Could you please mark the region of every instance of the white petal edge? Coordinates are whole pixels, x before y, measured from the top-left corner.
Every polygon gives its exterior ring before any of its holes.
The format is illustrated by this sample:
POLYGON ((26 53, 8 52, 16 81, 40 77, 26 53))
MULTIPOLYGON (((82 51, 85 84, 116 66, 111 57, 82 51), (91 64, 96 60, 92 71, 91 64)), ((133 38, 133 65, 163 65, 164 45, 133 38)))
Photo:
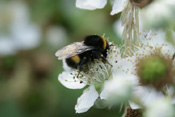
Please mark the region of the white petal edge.
POLYGON ((128 0, 115 0, 114 4, 113 5, 112 10, 110 14, 113 15, 114 15, 120 12, 125 8, 127 1, 128 0))
POLYGON ((169 98, 165 98, 163 99, 159 99, 155 100, 149 107, 148 106, 145 112, 143 114, 144 117, 174 117, 175 115, 174 108, 172 104, 171 103, 171 99, 169 98))
POLYGON ((108 0, 76 0, 76 7, 83 9, 91 10, 100 9, 104 7, 106 5, 107 1, 108 0))
POLYGON ((124 26, 122 26, 122 22, 121 19, 118 19, 114 24, 113 26, 116 33, 120 38, 122 37, 122 33, 124 28, 124 26))
POLYGON ((100 97, 102 99, 109 99, 109 101, 117 102, 124 101, 129 97, 130 97, 132 88, 133 86, 132 82, 131 82, 126 78, 122 76, 124 75, 119 74, 115 74, 113 77, 113 79, 111 79, 105 82, 103 91, 101 92, 100 97))
POLYGON ((88 111, 94 104, 99 95, 98 94, 93 84, 92 86, 91 86, 85 90, 84 90, 83 94, 79 97, 77 101, 77 105, 75 107, 76 113, 82 113, 88 111))
POLYGON ((63 62, 63 69, 67 72, 71 72, 72 70, 67 64, 65 60, 64 58, 62 62, 63 62))
POLYGON ((135 70, 135 65, 134 67, 135 63, 134 65, 135 57, 128 57, 123 59, 122 59, 118 61, 117 62, 117 63, 112 66, 116 69, 113 69, 113 74, 123 74, 121 75, 126 76, 127 75, 128 76, 136 74, 135 73, 134 68, 135 70))
MULTIPOLYGON (((160 92, 158 92, 152 88, 145 87, 141 86, 137 86, 139 87, 136 87, 134 93, 135 99, 140 99, 138 100, 142 102, 141 103, 146 107, 149 106, 155 101, 158 99, 164 98, 163 94, 160 92)), ((129 101, 130 107, 133 109, 137 109, 141 108, 140 106, 131 101, 129 101)))
MULTIPOLYGON (((116 65, 116 61, 120 61, 121 59, 121 57, 120 48, 119 48, 116 46, 112 46, 111 48, 111 52, 109 53, 107 57, 107 61, 114 66, 115 66, 116 65)), ((116 67, 112 67, 114 68, 116 67)))
POLYGON ((59 74, 58 79, 62 85, 70 89, 81 89, 85 87, 87 85, 83 83, 80 83, 80 80, 75 77, 76 78, 72 78, 75 76, 73 75, 71 75, 70 72, 61 72, 63 73, 59 74))

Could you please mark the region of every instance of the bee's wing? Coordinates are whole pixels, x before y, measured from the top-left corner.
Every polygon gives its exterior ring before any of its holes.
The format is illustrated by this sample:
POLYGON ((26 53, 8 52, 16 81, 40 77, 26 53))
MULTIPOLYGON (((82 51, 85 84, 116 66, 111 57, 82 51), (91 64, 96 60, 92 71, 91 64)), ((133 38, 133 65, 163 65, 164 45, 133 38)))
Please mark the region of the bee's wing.
POLYGON ((60 60, 64 59, 69 58, 78 54, 80 54, 86 51, 94 49, 94 47, 92 46, 87 46, 83 44, 85 43, 81 42, 76 42, 71 44, 67 46, 66 46, 59 50, 55 53, 55 56, 57 56, 59 60, 60 60))

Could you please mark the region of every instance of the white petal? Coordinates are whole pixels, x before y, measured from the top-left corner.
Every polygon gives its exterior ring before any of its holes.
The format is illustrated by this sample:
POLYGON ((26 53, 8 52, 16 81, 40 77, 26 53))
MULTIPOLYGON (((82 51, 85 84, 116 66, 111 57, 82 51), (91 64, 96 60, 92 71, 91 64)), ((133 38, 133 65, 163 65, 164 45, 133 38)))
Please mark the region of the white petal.
POLYGON ((146 111, 143 113, 144 117, 174 117, 175 115, 175 113, 173 105, 171 103, 171 99, 167 98, 163 98, 165 99, 158 99, 153 102, 149 107, 147 107, 146 111))
POLYGON ((68 66, 65 60, 65 59, 61 62, 63 62, 63 67, 66 72, 71 72, 72 69, 68 66))
MULTIPOLYGON (((149 54, 147 55, 151 54, 153 49, 160 48, 162 54, 166 56, 164 57, 169 57, 167 56, 168 54, 171 59, 173 55, 175 50, 174 46, 166 40, 165 33, 165 32, 161 30, 157 30, 157 31, 152 30, 150 31, 146 34, 146 38, 144 37, 143 37, 144 35, 144 33, 142 37, 142 33, 141 36, 141 42, 144 46, 145 49, 143 49, 148 51, 144 51, 147 53, 144 53, 144 54, 149 54)), ((139 57, 141 53, 142 55, 143 53, 143 52, 142 50, 139 55, 139 57)), ((172 35, 173 37, 173 33, 172 31, 172 35)))
POLYGON ((41 38, 41 33, 39 27, 35 26, 37 25, 31 24, 24 24, 24 25, 19 23, 18 25, 13 25, 12 28, 12 34, 15 40, 17 48, 22 49, 31 49, 36 47, 40 44, 41 38))
MULTIPOLYGON (((112 46, 111 48, 111 52, 109 53, 107 57, 107 61, 114 66, 117 64, 116 62, 120 61, 121 59, 121 57, 120 48, 116 47, 117 46, 112 46)), ((114 68, 116 67, 112 67, 114 68)))
POLYGON ((122 33, 124 28, 122 25, 122 23, 121 19, 118 19, 114 24, 114 29, 117 35, 121 38, 122 37, 122 33))
POLYGON ((114 4, 113 5, 112 10, 110 14, 112 15, 116 14, 120 12, 125 8, 127 0, 115 0, 114 4))
POLYGON ((170 86, 171 87, 167 87, 167 93, 169 97, 172 97, 172 104, 175 104, 175 98, 174 94, 175 90, 174 87, 170 86))
POLYGON ((98 95, 97 91, 96 91, 94 86, 93 85, 88 88, 89 89, 84 90, 83 94, 79 97, 77 101, 77 105, 75 107, 76 113, 82 113, 88 111, 88 109, 89 109, 93 106, 95 102, 98 97, 98 95))
POLYGON ((140 109, 142 107, 138 105, 137 104, 130 100, 129 99, 129 104, 132 109, 140 109))
POLYGON ((127 57, 129 58, 122 59, 118 61, 117 62, 115 65, 112 66, 116 69, 113 70, 113 74, 117 74, 130 75, 134 75, 135 70, 134 72, 135 66, 134 67, 135 64, 134 63, 135 57, 127 57))
POLYGON ((174 2, 175 1, 170 0, 168 1, 172 1, 166 3, 167 0, 156 0, 145 8, 143 9, 141 9, 140 14, 141 18, 140 16, 141 23, 142 21, 144 25, 144 27, 149 28, 156 27, 160 25, 165 24, 169 22, 173 21, 174 17, 174 8, 173 4, 170 4, 174 2), (152 10, 153 9, 155 10, 152 10))
POLYGON ((120 60, 115 64, 113 65, 113 69, 114 67, 112 74, 113 72, 113 75, 117 74, 123 76, 126 80, 130 81, 133 85, 138 85, 138 79, 136 75, 135 67, 135 63, 134 63, 136 58, 134 56, 132 57, 128 57, 120 60))
MULTIPOLYGON (((141 86, 139 86, 135 88, 134 95, 135 99, 141 99, 139 100, 144 106, 148 106, 150 105, 155 101, 158 99, 160 99, 164 97, 162 93, 156 91, 152 88, 145 87, 141 86)), ((136 104, 132 104, 135 103, 130 101, 130 104, 132 105, 130 105, 132 109, 136 109, 140 108, 140 106, 136 104)))
POLYGON ((100 97, 101 99, 105 99, 111 104, 120 104, 120 103, 125 101, 128 100, 131 95, 132 91, 133 84, 126 79, 126 78, 121 75, 115 74, 117 75, 113 76, 113 79, 111 79, 105 82, 103 91, 101 92, 100 97))
POLYGON ((165 32, 163 30, 159 30, 155 31, 156 30, 149 30, 151 31, 147 34, 146 38, 149 39, 151 39, 151 41, 149 40, 146 41, 145 39, 147 45, 147 43, 150 45, 154 47, 155 46, 159 46, 159 47, 166 43, 167 43, 165 39, 165 32))
POLYGON ((106 5, 107 1, 108 0, 76 0, 76 7, 83 9, 93 10, 97 9, 101 9, 102 8, 106 5))
POLYGON ((15 54, 17 50, 16 49, 13 39, 11 39, 7 37, 0 37, 0 56, 11 55, 11 54, 15 54))
POLYGON ((74 76, 76 75, 71 75, 70 72, 61 72, 63 73, 59 74, 58 79, 61 83, 61 84, 70 89, 80 89, 86 86, 86 84, 82 83, 80 83, 80 80, 75 77, 74 79, 74 76))

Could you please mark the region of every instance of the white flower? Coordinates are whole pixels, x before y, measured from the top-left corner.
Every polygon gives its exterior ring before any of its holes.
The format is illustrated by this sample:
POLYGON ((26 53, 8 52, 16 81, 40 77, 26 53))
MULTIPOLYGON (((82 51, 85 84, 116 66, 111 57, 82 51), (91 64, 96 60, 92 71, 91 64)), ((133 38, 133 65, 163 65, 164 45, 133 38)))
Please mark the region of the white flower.
POLYGON ((127 101, 128 101, 128 100, 132 94, 133 87, 135 82, 132 82, 135 80, 133 76, 132 78, 132 74, 131 77, 124 77, 124 74, 118 75, 120 74, 113 74, 113 79, 109 79, 111 80, 105 82, 103 91, 102 91, 100 95, 101 99, 106 99, 109 104, 112 105, 118 105, 127 101))
POLYGON ((125 8, 128 1, 129 0, 115 0, 113 5, 112 10, 110 14, 113 15, 114 15, 122 11, 123 11, 124 7, 125 8))
MULTIPOLYGON (((65 70, 63 73, 58 76, 58 79, 65 87, 73 89, 80 89, 86 86, 87 85, 91 85, 83 92, 82 96, 79 97, 77 101, 77 105, 75 107, 76 113, 80 113, 85 112, 94 105, 94 104, 98 97, 99 97, 102 99, 106 99, 105 95, 103 94, 107 94, 107 90, 103 90, 103 86, 106 81, 110 79, 114 79, 116 74, 122 73, 125 74, 125 72, 130 72, 127 66, 123 66, 130 63, 131 65, 130 61, 127 60, 129 59, 123 59, 121 58, 120 49, 115 46, 112 46, 107 57, 108 62, 114 66, 112 68, 108 63, 104 63, 98 60, 95 60, 95 61, 88 64, 87 67, 88 70, 84 72, 85 71, 81 71, 79 77, 77 78, 78 71, 77 70, 73 70, 66 66, 65 62, 63 60, 63 65, 65 69, 65 70)), ((122 86, 119 84, 118 84, 119 85, 118 87, 122 86)))
POLYGON ((77 101, 77 105, 75 107, 76 113, 82 113, 88 111, 89 108, 93 106, 95 102, 99 95, 94 86, 95 85, 91 85, 90 87, 84 90, 83 94, 79 97, 77 101))
POLYGON ((175 52, 175 50, 174 46, 167 42, 165 37, 165 33, 162 31, 151 31, 145 35, 145 33, 141 33, 140 36, 140 44, 138 48, 140 50, 135 53, 135 59, 132 61, 136 61, 132 64, 135 64, 135 69, 134 73, 137 77, 139 81, 140 84, 134 88, 134 96, 133 98, 135 102, 134 104, 131 100, 130 103, 130 105, 132 109, 135 109, 142 108, 142 106, 146 107, 153 103, 155 100, 164 98, 165 96, 164 94, 166 92, 168 96, 169 95, 173 93, 174 94, 175 93, 174 89, 170 91, 167 91, 170 89, 171 83, 173 83, 172 79, 173 81, 174 76, 172 75, 169 76, 169 74, 173 74, 172 72, 174 71, 174 67, 170 67, 173 66, 174 66, 174 62, 172 59, 175 52), (149 83, 151 84, 142 82, 142 76, 139 75, 140 72, 138 71, 142 68, 138 67, 143 63, 140 63, 141 61, 150 57, 154 57, 154 56, 158 57, 162 58, 161 57, 168 61, 166 64, 169 64, 169 60, 171 64, 171 66, 168 66, 168 75, 164 78, 166 79, 160 79, 160 81, 159 80, 154 83, 153 82, 149 83), (157 84, 155 84, 159 82, 161 82, 162 83, 157 84), (162 90, 166 91, 164 93, 162 91, 162 90), (141 105, 141 106, 139 105, 140 103, 141 105))
POLYGON ((108 0, 76 0, 76 7, 78 7, 84 9, 93 10, 102 8, 106 5, 107 1, 108 0))
POLYGON ((175 115, 175 111, 174 111, 175 109, 171 103, 171 99, 167 98, 163 98, 165 99, 158 99, 154 101, 156 102, 154 102, 147 107, 146 110, 143 115, 145 116, 143 117, 174 117, 175 115))
POLYGON ((116 33, 119 37, 122 37, 122 33, 124 28, 122 25, 122 23, 121 19, 117 19, 119 20, 115 21, 113 27, 116 33))
POLYGON ((27 7, 24 3, 20 2, 1 2, 0 7, 0 31, 1 29, 0 36, 0 46, 1 44, 0 51, 0 55, 6 55, 15 54, 18 50, 25 49, 30 49, 34 48, 40 44, 40 36, 41 38, 40 32, 41 34, 39 27, 32 23, 29 19, 29 12, 27 7))
POLYGON ((15 46, 13 41, 7 37, 5 37, 1 36, 0 39, 0 55, 11 55, 16 53, 16 46, 15 46))
MULTIPOLYGON (((97 9, 101 9, 102 8, 106 5, 107 1, 108 0, 76 0, 76 7, 83 9, 93 10, 97 9)), ((126 5, 126 2, 129 0, 115 0, 113 4, 112 10, 110 14, 113 15, 118 13, 122 11, 126 5)))
POLYGON ((166 36, 164 31, 160 30, 156 31, 152 30, 150 31, 146 34, 145 32, 143 33, 138 34, 140 35, 141 47, 142 48, 143 48, 140 53, 142 53, 142 51, 144 51, 142 55, 146 54, 150 55, 148 54, 152 54, 150 53, 155 50, 159 50, 160 51, 160 55, 161 54, 167 58, 172 59, 174 53, 175 48, 172 44, 167 41, 166 40, 166 36))
POLYGON ((174 24, 175 14, 174 16, 175 12, 175 0, 154 0, 153 2, 146 7, 140 10, 140 20, 144 25, 144 27, 149 28, 153 28, 153 27, 155 28, 164 27, 172 25, 173 22, 174 24))

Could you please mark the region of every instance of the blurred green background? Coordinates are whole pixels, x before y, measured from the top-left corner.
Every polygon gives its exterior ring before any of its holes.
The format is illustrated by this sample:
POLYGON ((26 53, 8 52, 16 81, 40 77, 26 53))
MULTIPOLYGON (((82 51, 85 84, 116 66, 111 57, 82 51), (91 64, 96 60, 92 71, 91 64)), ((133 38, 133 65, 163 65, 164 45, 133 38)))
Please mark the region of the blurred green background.
POLYGON ((105 37, 109 37, 109 40, 119 44, 121 43, 117 34, 114 29, 114 23, 116 22, 120 15, 110 16, 111 6, 109 2, 104 9, 91 11, 79 9, 75 7, 75 0, 0 0, 0 117, 49 117, 62 117, 66 116, 77 117, 102 116, 103 117, 108 116, 113 117, 120 116, 119 109, 115 108, 109 111, 108 109, 98 109, 94 107, 87 112, 82 114, 76 114, 74 109, 77 99, 82 93, 84 89, 78 90, 67 89, 58 82, 58 74, 63 71, 62 64, 55 56, 55 52, 62 47, 75 41, 82 41, 86 35, 95 34, 101 35, 106 34, 105 37))

